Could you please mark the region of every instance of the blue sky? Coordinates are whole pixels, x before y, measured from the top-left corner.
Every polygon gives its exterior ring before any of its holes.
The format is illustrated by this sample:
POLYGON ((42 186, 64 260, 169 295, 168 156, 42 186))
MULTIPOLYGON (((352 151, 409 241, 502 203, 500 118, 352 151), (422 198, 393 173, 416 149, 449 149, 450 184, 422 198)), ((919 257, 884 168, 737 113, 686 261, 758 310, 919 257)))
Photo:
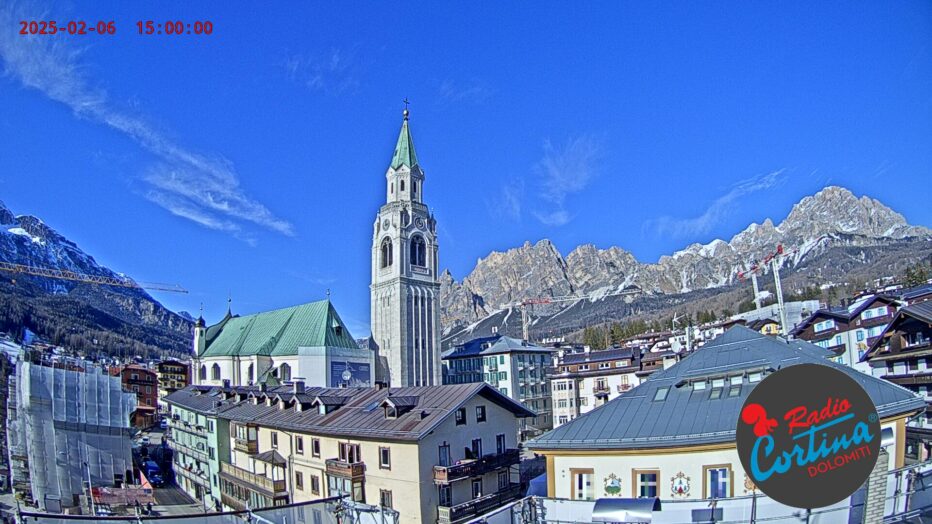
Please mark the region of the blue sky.
POLYGON ((367 335, 371 226, 384 194, 384 177, 401 121, 402 98, 411 99, 411 128, 426 177, 425 194, 440 223, 442 265, 460 279, 487 253, 550 237, 565 254, 581 243, 624 247, 646 262, 692 243, 730 237, 753 221, 784 219, 793 203, 830 183, 879 199, 917 224, 932 225, 930 182, 932 159, 932 2, 728 2, 696 4, 657 2, 525 3, 275 3, 181 2, 0 2, 0 13, 0 197, 14 212, 39 215, 106 265, 142 280, 182 283, 190 295, 156 294, 168 307, 196 312, 201 302, 210 322, 222 315, 230 292, 235 313, 248 313, 323 298, 326 288, 356 337, 367 335), (116 21, 116 36, 18 36, 20 19, 116 21), (138 36, 136 20, 212 20, 211 36, 138 36))

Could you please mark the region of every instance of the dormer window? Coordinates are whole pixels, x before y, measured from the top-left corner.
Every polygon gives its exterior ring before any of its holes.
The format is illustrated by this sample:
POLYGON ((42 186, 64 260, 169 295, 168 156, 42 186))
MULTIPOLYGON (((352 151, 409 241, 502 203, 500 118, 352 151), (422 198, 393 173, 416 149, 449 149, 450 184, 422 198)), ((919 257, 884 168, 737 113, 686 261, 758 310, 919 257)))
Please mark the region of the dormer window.
POLYGON ((394 406, 386 405, 384 409, 386 419, 396 419, 398 415, 398 410, 394 406))

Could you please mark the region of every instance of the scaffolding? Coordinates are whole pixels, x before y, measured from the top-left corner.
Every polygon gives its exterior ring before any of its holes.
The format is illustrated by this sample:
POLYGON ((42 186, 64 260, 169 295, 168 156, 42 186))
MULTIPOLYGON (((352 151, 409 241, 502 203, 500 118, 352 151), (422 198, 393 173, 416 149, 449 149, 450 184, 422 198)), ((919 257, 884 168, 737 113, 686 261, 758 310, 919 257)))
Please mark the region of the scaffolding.
POLYGON ((62 512, 80 506, 90 487, 112 487, 131 482, 133 468, 130 417, 136 406, 135 394, 123 392, 119 377, 112 377, 91 363, 80 361, 50 365, 18 361, 15 382, 15 408, 8 410, 11 461, 14 465, 14 485, 29 484, 29 496, 46 512, 62 512), (24 468, 28 478, 22 477, 24 468))

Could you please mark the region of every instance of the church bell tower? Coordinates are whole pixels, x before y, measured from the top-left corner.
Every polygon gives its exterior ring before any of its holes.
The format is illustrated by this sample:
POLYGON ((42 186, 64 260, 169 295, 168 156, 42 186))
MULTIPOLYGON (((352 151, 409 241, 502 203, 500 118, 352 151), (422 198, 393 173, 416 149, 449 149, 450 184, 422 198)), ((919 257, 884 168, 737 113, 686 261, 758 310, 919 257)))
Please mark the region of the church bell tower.
POLYGON ((371 292, 371 318, 372 334, 380 355, 387 360, 389 385, 395 387, 441 385, 440 340, 440 285, 438 271, 438 246, 435 220, 423 200, 424 173, 418 162, 408 122, 409 111, 405 108, 402 126, 386 177, 386 203, 380 208, 373 227, 371 292))

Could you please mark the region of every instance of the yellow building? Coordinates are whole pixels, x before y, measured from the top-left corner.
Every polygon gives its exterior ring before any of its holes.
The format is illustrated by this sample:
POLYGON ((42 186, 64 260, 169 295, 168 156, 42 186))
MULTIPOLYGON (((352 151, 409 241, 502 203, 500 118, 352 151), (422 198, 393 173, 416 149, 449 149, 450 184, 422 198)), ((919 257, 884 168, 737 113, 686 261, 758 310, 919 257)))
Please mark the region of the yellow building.
POLYGON ((517 467, 520 461, 516 438, 519 418, 535 414, 487 384, 471 384, 399 388, 307 388, 298 382, 293 391, 253 389, 219 416, 230 421, 230 458, 221 460, 219 477, 223 505, 231 509, 257 508, 345 495, 355 501, 396 510, 402 523, 456 522, 482 513, 525 494, 517 467))

